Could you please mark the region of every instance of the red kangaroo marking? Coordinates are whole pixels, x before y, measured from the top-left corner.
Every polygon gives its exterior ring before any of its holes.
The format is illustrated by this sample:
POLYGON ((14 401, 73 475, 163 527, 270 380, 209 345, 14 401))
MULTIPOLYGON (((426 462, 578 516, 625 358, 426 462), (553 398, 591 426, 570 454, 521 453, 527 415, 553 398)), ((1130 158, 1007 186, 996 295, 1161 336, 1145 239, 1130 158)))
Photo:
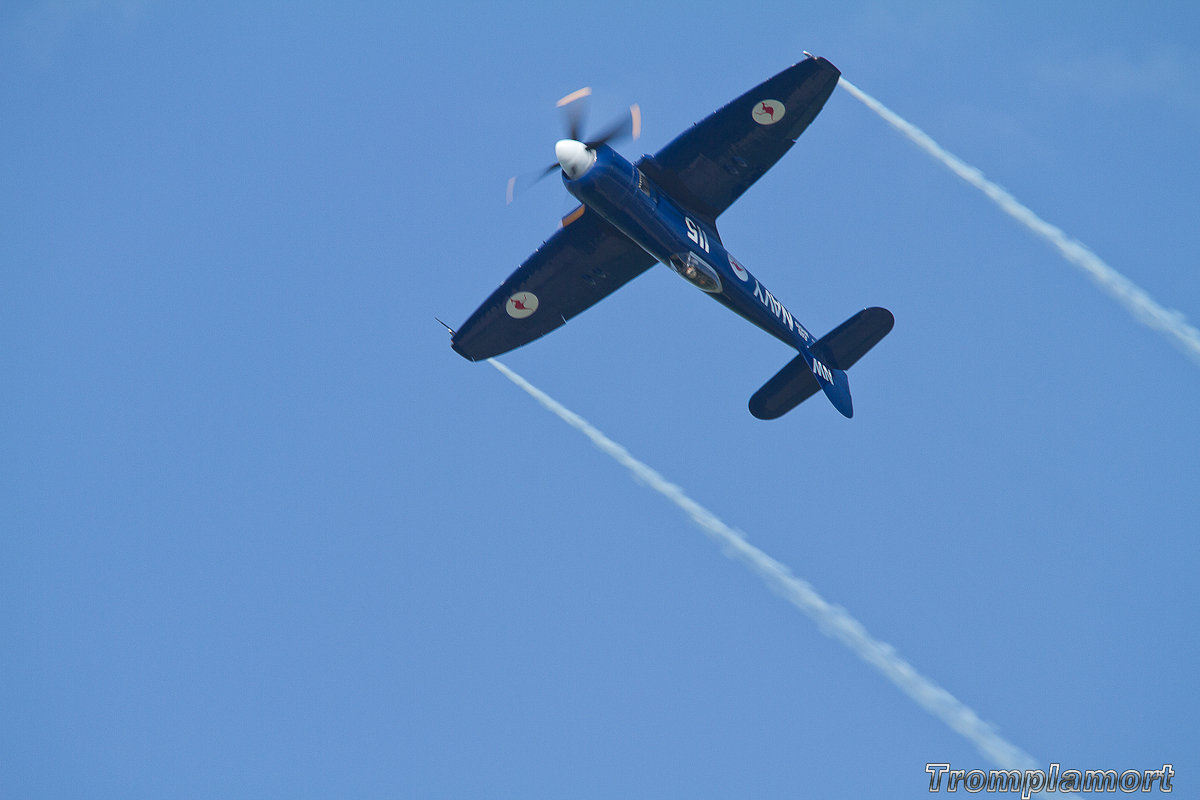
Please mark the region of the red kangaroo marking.
POLYGON ((774 118, 774 110, 773 106, 769 106, 765 102, 761 104, 761 109, 760 113, 766 114, 772 117, 772 121, 774 118))
POLYGON ((511 298, 515 309, 520 310, 529 310, 524 304, 522 300, 518 300, 515 298, 511 298))

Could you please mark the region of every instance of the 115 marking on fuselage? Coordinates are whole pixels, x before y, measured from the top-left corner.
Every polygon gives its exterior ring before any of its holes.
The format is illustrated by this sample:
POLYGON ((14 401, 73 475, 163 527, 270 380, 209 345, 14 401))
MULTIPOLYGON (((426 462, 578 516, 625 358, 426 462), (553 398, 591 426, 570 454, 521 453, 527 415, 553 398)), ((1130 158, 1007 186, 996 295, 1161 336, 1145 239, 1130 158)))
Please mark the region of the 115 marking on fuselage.
POLYGON ((707 253, 711 252, 706 232, 689 217, 685 216, 685 221, 688 231, 688 238, 699 246, 707 253))

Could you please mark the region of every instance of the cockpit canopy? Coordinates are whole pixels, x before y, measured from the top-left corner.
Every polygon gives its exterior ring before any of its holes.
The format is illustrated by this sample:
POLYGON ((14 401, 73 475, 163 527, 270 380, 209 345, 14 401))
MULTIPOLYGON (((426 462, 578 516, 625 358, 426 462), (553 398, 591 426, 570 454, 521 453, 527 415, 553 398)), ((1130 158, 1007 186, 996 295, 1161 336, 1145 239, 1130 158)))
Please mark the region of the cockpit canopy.
POLYGON ((674 254, 669 257, 668 265, 681 276, 702 290, 709 293, 719 293, 722 289, 721 281, 715 269, 692 252, 689 252, 685 255, 674 254))

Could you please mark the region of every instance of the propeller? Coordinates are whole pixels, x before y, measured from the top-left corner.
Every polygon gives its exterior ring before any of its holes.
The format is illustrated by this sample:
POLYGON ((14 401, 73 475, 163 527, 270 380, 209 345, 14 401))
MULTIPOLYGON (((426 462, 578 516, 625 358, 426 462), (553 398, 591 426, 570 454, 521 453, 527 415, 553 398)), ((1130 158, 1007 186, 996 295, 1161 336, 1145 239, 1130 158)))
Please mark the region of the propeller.
MULTIPOLYGON (((639 105, 633 103, 627 115, 623 115, 594 139, 585 139, 584 134, 587 111, 587 99, 592 93, 591 87, 584 87, 557 100, 556 107, 563 109, 566 137, 566 141, 581 142, 587 150, 593 150, 601 145, 627 138, 635 140, 640 136, 641 118, 639 105)), ((557 160, 545 168, 510 178, 506 190, 506 204, 513 201, 515 193, 523 191, 544 178, 555 170, 561 168, 561 163, 557 160)))

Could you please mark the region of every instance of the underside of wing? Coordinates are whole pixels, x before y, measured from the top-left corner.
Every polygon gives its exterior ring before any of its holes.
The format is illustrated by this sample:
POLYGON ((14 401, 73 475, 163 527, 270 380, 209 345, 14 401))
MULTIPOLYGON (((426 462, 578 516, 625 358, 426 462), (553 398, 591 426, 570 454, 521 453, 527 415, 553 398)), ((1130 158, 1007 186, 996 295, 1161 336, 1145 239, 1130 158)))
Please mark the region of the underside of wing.
POLYGON ((539 338, 597 302, 653 265, 655 259, 598 214, 582 206, 564 220, 564 226, 518 268, 471 316, 452 337, 452 349, 470 360, 481 360, 501 354, 539 338))
POLYGON ((809 57, 755 87, 684 132, 652 157, 646 157, 637 164, 657 185, 711 223, 786 153, 821 110, 837 84, 841 72, 824 58, 809 57))

